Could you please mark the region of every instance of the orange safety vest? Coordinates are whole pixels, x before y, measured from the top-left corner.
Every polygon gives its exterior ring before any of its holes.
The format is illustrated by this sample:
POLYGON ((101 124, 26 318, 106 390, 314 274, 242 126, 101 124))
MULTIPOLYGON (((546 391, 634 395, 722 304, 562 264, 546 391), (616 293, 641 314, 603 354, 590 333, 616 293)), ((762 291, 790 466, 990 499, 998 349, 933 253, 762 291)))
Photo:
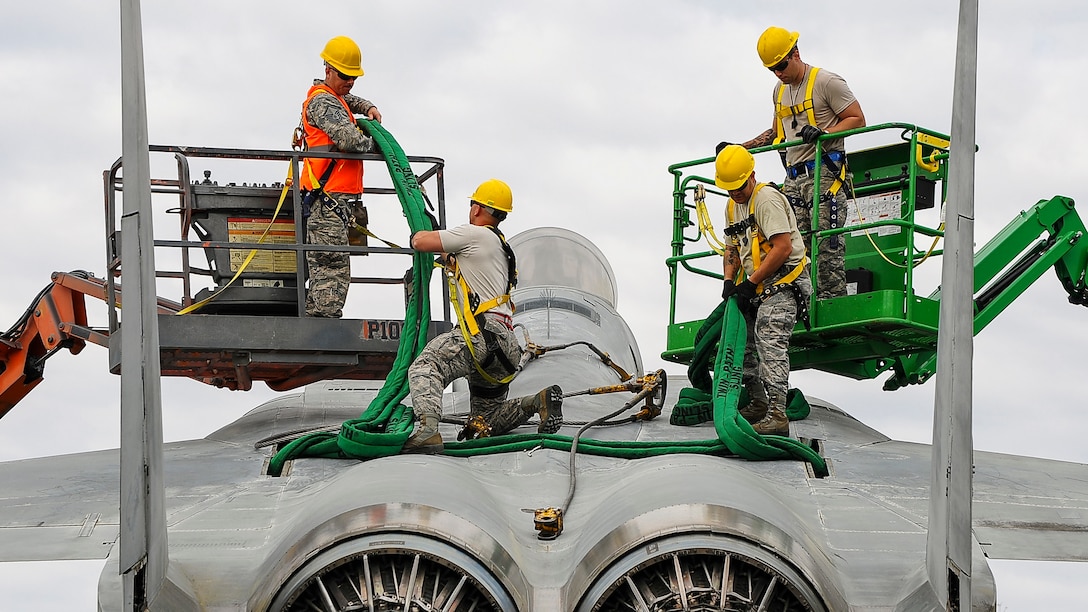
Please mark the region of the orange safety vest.
MULTIPOLYGON (((302 187, 306 189, 315 189, 329 164, 335 160, 336 165, 324 185, 324 192, 331 193, 361 194, 363 190, 363 164, 361 160, 348 160, 312 159, 306 158, 304 162, 304 167, 301 173, 302 187)), ((307 118, 307 107, 314 96, 320 93, 327 93, 334 96, 343 106, 349 117, 354 116, 347 102, 325 85, 314 85, 309 90, 302 109, 302 122, 305 138, 306 149, 312 151, 336 151, 335 144, 328 134, 311 124, 307 118)))

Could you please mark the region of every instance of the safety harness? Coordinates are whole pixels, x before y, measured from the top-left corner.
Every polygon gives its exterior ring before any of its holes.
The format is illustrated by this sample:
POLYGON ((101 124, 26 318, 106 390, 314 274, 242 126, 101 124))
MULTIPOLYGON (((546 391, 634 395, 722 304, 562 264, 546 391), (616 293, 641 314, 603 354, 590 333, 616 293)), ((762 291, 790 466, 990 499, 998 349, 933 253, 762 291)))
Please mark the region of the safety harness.
MULTIPOLYGON (((776 102, 776 137, 772 144, 779 144, 785 141, 785 134, 782 121, 789 116, 793 118, 792 128, 796 129, 798 123, 797 118, 799 114, 805 115, 808 125, 818 128, 814 111, 813 92, 819 68, 813 66, 809 71, 804 100, 800 104, 788 105, 783 103, 785 84, 779 84, 776 102)), ((839 205, 835 198, 836 194, 846 185, 848 171, 845 151, 824 151, 821 157, 823 163, 831 172, 834 177, 829 188, 819 197, 820 205, 826 204, 829 208, 830 225, 832 229, 840 228, 844 218, 840 214, 839 205)), ((787 178, 793 179, 803 174, 812 174, 815 170, 815 161, 811 160, 786 167, 787 178)), ((795 208, 811 208, 812 203, 793 197, 789 197, 790 204, 795 208)), ((840 238, 837 234, 829 238, 830 248, 838 248, 840 238)), ((784 166, 786 151, 782 150, 784 166)))
MULTIPOLYGON (((748 217, 739 221, 734 220, 735 201, 730 198, 726 208, 728 226, 722 231, 735 242, 742 236, 751 233, 751 253, 754 269, 760 268, 762 259, 771 251, 770 242, 759 227, 754 212, 756 195, 764 186, 776 187, 767 183, 758 183, 753 191, 748 203, 748 217)), ((787 273, 772 283, 765 281, 758 284, 756 288, 756 296, 750 301, 755 307, 782 290, 790 290, 797 304, 799 318, 804 321, 806 329, 810 329, 810 324, 807 301, 794 282, 804 270, 807 259, 802 256, 802 260, 787 273)))
MULTIPOLYGON (((313 187, 310 189, 302 188, 302 217, 305 219, 310 217, 314 205, 319 203, 335 214, 349 230, 353 230, 363 237, 359 243, 352 243, 349 232, 349 244, 356 246, 366 246, 366 237, 374 238, 391 248, 402 248, 396 244, 379 237, 368 229, 368 220, 365 207, 343 206, 338 200, 327 193, 325 186, 341 159, 332 159, 319 179, 314 172, 311 158, 303 158, 303 168, 313 187)), ((294 131, 292 139, 292 148, 299 151, 332 152, 339 150, 327 135, 326 139, 331 141, 326 144, 310 144, 307 133, 306 109, 313 98, 320 93, 326 93, 335 97, 343 106, 349 117, 354 116, 349 105, 338 95, 326 86, 315 86, 311 90, 304 104, 299 124, 294 131)), ((348 204, 355 203, 361 204, 361 200, 349 200, 348 204)))
POLYGON ((516 366, 512 364, 503 352, 495 334, 484 327, 482 315, 487 312, 505 303, 509 303, 513 309, 510 293, 517 285, 517 274, 516 257, 501 231, 496 227, 488 225, 487 228, 493 232, 500 241, 507 260, 507 287, 505 293, 482 303, 478 294, 469 287, 454 256, 449 256, 447 279, 450 286, 450 298, 458 318, 459 325, 478 373, 488 382, 499 387, 486 388, 473 386, 472 393, 480 397, 498 397, 516 374, 516 366), (477 357, 471 337, 482 333, 489 354, 482 363, 477 357), (484 370, 496 359, 510 375, 498 380, 484 370), (462 304, 459 295, 465 295, 465 300, 462 304))

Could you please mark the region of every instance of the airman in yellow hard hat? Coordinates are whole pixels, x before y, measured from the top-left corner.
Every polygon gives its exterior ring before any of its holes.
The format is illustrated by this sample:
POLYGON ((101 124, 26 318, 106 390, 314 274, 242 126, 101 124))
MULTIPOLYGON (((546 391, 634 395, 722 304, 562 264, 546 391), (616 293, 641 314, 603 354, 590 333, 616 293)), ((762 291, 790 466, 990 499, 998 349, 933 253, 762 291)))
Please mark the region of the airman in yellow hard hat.
POLYGON ((749 403, 740 408, 740 414, 751 423, 755 432, 766 435, 788 435, 788 418, 785 414, 790 366, 788 351, 792 331, 799 319, 807 319, 807 305, 812 289, 806 262, 805 247, 793 210, 787 198, 773 186, 755 181, 755 159, 743 146, 731 144, 722 148, 715 160, 715 184, 729 193, 726 211, 726 245, 723 256, 723 300, 734 299, 746 320, 748 339, 744 354, 742 380, 748 393, 749 403))
MULTIPOLYGON (((759 38, 755 47, 760 60, 778 79, 773 92, 774 112, 771 128, 740 145, 747 149, 786 142, 800 142, 782 151, 786 174, 782 190, 789 199, 807 243, 811 241, 813 206, 818 206, 818 226, 820 230, 842 227, 845 220, 849 178, 843 137, 827 136, 867 125, 860 104, 843 78, 832 72, 811 66, 802 60, 798 46, 799 33, 779 27, 768 27, 759 38), (818 141, 822 165, 819 186, 820 193, 816 195, 815 172, 818 141)), ((816 289, 819 299, 825 299, 845 295, 844 244, 840 235, 822 239, 816 249, 817 269, 816 289)), ((730 142, 721 142, 715 151, 721 151, 730 142)))
POLYGON ((556 433, 562 424, 562 388, 552 384, 533 395, 507 400, 508 388, 522 356, 522 350, 513 331, 511 292, 517 283, 516 257, 498 226, 513 209, 512 191, 505 182, 493 178, 481 183, 469 198, 468 223, 448 230, 419 231, 413 234, 410 245, 417 251, 441 253, 455 285, 451 294, 460 324, 429 341, 409 368, 408 379, 416 424, 402 451, 409 453, 439 453, 445 448, 440 428, 443 390, 456 378, 469 377, 470 409, 468 424, 458 435, 458 439, 504 434, 538 416, 537 429, 539 433, 556 433))
MULTIPOLYGON (((324 79, 315 79, 303 104, 296 145, 308 151, 358 153, 379 153, 376 142, 358 127, 354 115, 358 113, 380 123, 381 114, 373 103, 350 93, 357 78, 363 75, 360 47, 347 36, 338 36, 329 40, 319 55, 324 63, 324 79)), ((307 216, 306 243, 343 246, 349 244, 349 228, 366 226, 366 211, 361 198, 363 190, 363 164, 362 160, 304 158, 299 180, 304 193, 302 215, 307 216)), ((350 282, 350 259, 347 253, 323 252, 307 252, 309 283, 306 299, 306 315, 340 318, 350 282)))

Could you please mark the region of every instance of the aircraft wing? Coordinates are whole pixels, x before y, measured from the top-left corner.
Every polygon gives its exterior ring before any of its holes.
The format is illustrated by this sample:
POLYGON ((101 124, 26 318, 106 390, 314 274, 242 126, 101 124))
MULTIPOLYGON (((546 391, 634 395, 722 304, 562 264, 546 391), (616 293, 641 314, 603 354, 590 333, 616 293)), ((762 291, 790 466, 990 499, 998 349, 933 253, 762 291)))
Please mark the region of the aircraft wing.
POLYGON ((1083 464, 988 452, 976 452, 973 503, 973 524, 976 537, 989 558, 997 559, 1064 561, 1088 561, 1088 465, 1083 464))
POLYGON ((119 526, 119 452, 115 449, 109 450, 0 463, 0 507, 0 561, 78 560, 105 559, 118 538, 119 526))

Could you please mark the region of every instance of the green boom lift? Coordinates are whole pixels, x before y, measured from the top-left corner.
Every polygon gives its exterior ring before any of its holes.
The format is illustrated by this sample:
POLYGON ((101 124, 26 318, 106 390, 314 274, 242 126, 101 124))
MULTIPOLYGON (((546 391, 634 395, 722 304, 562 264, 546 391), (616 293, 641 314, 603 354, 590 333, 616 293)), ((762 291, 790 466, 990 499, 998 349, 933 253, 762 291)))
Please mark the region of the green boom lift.
MULTIPOLYGON (((944 212, 949 136, 909 124, 887 123, 840 133, 848 137, 866 134, 869 139, 899 132, 899 137, 889 144, 849 153, 849 168, 853 176, 853 197, 848 201, 845 227, 813 233, 818 241, 837 233, 845 239, 849 295, 820 301, 813 297, 809 307, 811 329, 798 324, 789 350, 793 370, 813 368, 857 379, 870 379, 890 372, 883 388, 889 390, 924 382, 935 373, 940 289, 923 296, 915 292, 915 269, 927 259, 940 256, 939 242, 944 230, 939 218, 932 228, 918 221, 920 211, 944 212)), ((1082 240, 1086 230, 1069 197, 1057 196, 1024 210, 975 255, 974 331, 978 333, 1052 266, 1073 304, 1088 305, 1085 275, 1088 264, 1088 241, 1082 240)), ((713 157, 673 164, 668 170, 674 176, 672 254, 666 261, 670 278, 670 315, 664 359, 687 364, 692 359, 694 338, 703 320, 677 321, 677 300, 681 279, 694 275, 722 279, 720 259, 715 251, 684 252, 707 237, 709 227, 695 221, 701 199, 719 198, 720 205, 706 206, 720 220, 727 194, 713 186, 713 157)), ((800 143, 796 141, 752 150, 756 155, 800 143)), ((817 154, 817 176, 822 155, 817 154)))

